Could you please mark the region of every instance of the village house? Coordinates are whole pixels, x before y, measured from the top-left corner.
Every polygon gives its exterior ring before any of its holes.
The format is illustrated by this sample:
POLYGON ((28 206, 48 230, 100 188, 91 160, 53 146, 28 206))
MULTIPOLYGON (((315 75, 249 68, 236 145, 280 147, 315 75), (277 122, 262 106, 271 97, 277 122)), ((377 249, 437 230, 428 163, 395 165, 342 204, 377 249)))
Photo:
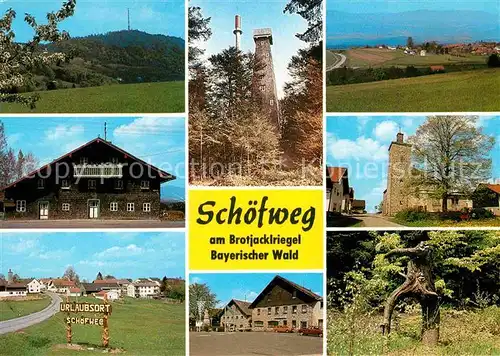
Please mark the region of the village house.
POLYGON ((33 279, 32 281, 27 284, 28 292, 29 293, 40 293, 42 290, 42 285, 37 279, 33 279))
POLYGON ((5 219, 60 219, 64 220, 75 219, 125 219, 129 220, 142 219, 160 219, 160 187, 162 183, 175 179, 174 176, 155 167, 134 156, 109 142, 100 138, 96 138, 22 178, 10 184, 2 189, 4 215, 5 219))
POLYGON ((14 274, 10 268, 8 274, 7 280, 3 279, 0 279, 0 297, 23 297, 27 295, 28 289, 27 284, 19 282, 14 279, 14 274))
POLYGON ((65 278, 59 278, 55 279, 52 279, 48 282, 47 286, 47 290, 55 293, 62 294, 67 294, 70 288, 72 288, 76 287, 76 283, 75 282, 65 278))
POLYGON ((344 167, 326 167, 326 188, 327 212, 336 213, 350 213, 350 191, 348 177, 348 169, 344 167))
POLYGON ((80 287, 69 287, 67 290, 66 295, 71 297, 75 297, 82 296, 82 292, 80 287))
POLYGON ((500 216, 500 184, 479 184, 473 196, 473 208, 483 208, 488 210, 492 212, 496 216, 500 216))
POLYGON ((242 331, 251 330, 252 316, 252 312, 249 308, 251 303, 249 302, 233 299, 224 307, 224 308, 220 318, 220 323, 225 331, 242 331))
POLYGON ((110 301, 119 299, 121 295, 118 291, 114 290, 106 291, 105 290, 101 290, 101 291, 95 294, 95 298, 103 300, 106 295, 107 297, 107 299, 110 300, 110 301))
MULTIPOLYGON (((387 188, 383 194, 383 207, 382 211, 384 215, 393 216, 402 211, 410 209, 414 209, 427 212, 442 212, 442 199, 434 198, 430 196, 430 191, 420 187, 416 192, 411 186, 411 178, 415 171, 411 163, 411 158, 412 148, 411 144, 404 142, 404 136, 401 132, 397 134, 396 140, 391 143, 389 147, 389 160, 388 167, 387 188)), ((460 211, 465 208, 472 208, 472 201, 458 193, 454 193, 448 199, 448 211, 460 211)))
POLYGON ((160 294, 160 284, 156 281, 135 281, 127 286, 127 296, 137 298, 152 298, 160 294))
POLYGON ((351 209, 352 213, 357 214, 361 214, 366 213, 366 204, 365 200, 359 200, 353 199, 352 202, 351 209))
POLYGON ((294 329, 310 327, 323 327, 323 298, 309 290, 300 286, 295 283, 277 275, 273 279, 248 307, 252 310, 252 316, 251 323, 253 331, 267 331, 279 326, 286 326, 294 329))
POLYGON ((109 290, 109 286, 113 286, 113 289, 116 289, 120 291, 120 295, 122 294, 126 295, 127 293, 127 288, 131 281, 127 279, 123 279, 109 278, 107 279, 97 279, 93 281, 93 284, 107 286, 103 289, 105 290, 109 290))
POLYGON ((94 295, 102 291, 116 291, 120 296, 122 293, 122 286, 115 281, 111 280, 97 280, 92 283, 81 283, 82 295, 94 295))

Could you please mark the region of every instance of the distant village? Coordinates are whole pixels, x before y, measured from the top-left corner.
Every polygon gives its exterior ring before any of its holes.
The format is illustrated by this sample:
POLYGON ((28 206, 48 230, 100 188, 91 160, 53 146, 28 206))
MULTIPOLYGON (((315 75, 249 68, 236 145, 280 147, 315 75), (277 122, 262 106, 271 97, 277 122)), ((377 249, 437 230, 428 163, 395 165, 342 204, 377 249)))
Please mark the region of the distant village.
MULTIPOLYGON (((393 46, 389 46, 384 44, 376 46, 380 49, 399 50, 403 50, 405 54, 425 56, 429 53, 438 54, 448 54, 458 56, 467 54, 482 55, 500 54, 500 43, 494 42, 481 42, 467 43, 445 44, 440 44, 434 41, 422 43, 424 44, 409 46, 405 45, 393 46)), ((368 49, 370 46, 366 46, 368 49)))
POLYGON ((21 278, 10 269, 9 270, 6 278, 0 278, 0 298, 16 298, 48 292, 52 292, 64 296, 74 297, 85 296, 92 296, 98 299, 102 299, 106 296, 108 300, 116 300, 125 297, 152 299, 162 299, 166 298, 184 300, 185 279, 179 278, 156 278, 120 279, 109 276, 103 278, 102 273, 98 273, 95 280, 90 283, 86 282, 80 282, 66 277, 60 278, 21 278))

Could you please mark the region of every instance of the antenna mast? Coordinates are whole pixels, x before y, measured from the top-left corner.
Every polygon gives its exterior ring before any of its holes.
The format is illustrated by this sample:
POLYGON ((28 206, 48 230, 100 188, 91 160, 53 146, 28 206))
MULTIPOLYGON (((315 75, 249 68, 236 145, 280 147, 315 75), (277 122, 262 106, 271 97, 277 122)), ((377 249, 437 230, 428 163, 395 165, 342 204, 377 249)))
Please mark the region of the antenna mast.
POLYGON ((104 125, 104 140, 107 141, 107 122, 105 122, 104 125))
POLYGON ((132 30, 131 29, 130 22, 130 10, 131 9, 127 8, 128 20, 128 31, 132 30))

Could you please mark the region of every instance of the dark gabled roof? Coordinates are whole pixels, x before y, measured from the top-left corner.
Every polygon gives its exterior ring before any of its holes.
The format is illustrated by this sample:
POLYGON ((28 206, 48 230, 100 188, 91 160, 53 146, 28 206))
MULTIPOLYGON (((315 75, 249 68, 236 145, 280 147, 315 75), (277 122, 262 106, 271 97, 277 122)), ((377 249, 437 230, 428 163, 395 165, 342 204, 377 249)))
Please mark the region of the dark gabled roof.
POLYGON ((47 168, 65 158, 81 150, 82 149, 95 143, 103 143, 107 145, 111 148, 144 165, 151 168, 156 171, 157 171, 163 181, 167 181, 176 179, 175 176, 156 167, 134 156, 108 141, 102 139, 98 137, 98 138, 92 140, 73 150, 45 165, 40 168, 29 173, 23 177, 13 182, 6 186, 1 189, 3 191, 17 184, 22 181, 32 177, 35 174, 46 168, 47 168))
POLYGON ((310 290, 299 285, 283 277, 276 275, 263 290, 248 307, 252 310, 275 286, 279 284, 284 285, 290 287, 300 293, 307 298, 313 299, 314 300, 321 301, 323 298, 310 290))
POLYGON ((227 304, 227 307, 231 306, 234 303, 241 312, 243 314, 247 316, 250 316, 251 314, 249 307, 251 303, 249 302, 233 299, 227 304))
POLYGON ((487 188, 495 193, 500 194, 500 184, 484 184, 483 186, 487 187, 487 188))

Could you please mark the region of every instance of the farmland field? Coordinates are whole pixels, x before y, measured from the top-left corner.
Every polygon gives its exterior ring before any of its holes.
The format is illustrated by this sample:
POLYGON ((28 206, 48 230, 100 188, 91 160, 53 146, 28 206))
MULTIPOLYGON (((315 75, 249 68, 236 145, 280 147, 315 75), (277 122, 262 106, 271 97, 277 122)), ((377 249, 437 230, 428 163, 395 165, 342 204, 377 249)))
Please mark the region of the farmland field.
POLYGON ((37 103, 37 108, 33 110, 18 104, 0 104, 0 112, 5 113, 177 113, 184 112, 184 82, 162 82, 158 83, 125 84, 83 88, 67 89, 39 92, 41 98, 37 103))
POLYGON ((500 111, 499 97, 500 93, 500 69, 485 69, 472 71, 430 75, 421 77, 399 79, 357 84, 330 86, 326 87, 326 103, 328 112, 430 112, 489 111, 500 111))
MULTIPOLYGON (((113 311, 109 319, 110 348, 121 349, 128 355, 185 355, 185 313, 184 304, 167 304, 163 301, 126 298, 122 301, 112 302, 113 311)), ((65 315, 58 313, 48 320, 18 332, 10 333, 0 336, 0 354, 21 355, 45 355, 49 354, 64 355, 73 355, 76 351, 65 348, 66 340, 66 332, 63 320, 65 315)), ((102 327, 92 326, 73 325, 73 338, 72 343, 95 348, 95 350, 79 350, 77 354, 90 354, 103 353, 99 349, 101 342, 102 327)), ((96 302, 96 298, 78 298, 79 302, 87 301, 96 302)))
POLYGON ((347 50, 345 53, 347 57, 347 66, 356 68, 377 67, 404 66, 427 67, 433 65, 443 65, 468 64, 486 64, 487 57, 475 55, 466 55, 461 57, 450 55, 441 55, 429 54, 425 56, 404 54, 403 50, 393 50, 373 48, 358 48, 347 50))
POLYGON ((48 296, 43 296, 42 298, 29 300, 24 299, 16 300, 11 299, 9 300, 0 300, 0 321, 8 320, 16 318, 37 312, 42 310, 50 304, 51 300, 48 296))

